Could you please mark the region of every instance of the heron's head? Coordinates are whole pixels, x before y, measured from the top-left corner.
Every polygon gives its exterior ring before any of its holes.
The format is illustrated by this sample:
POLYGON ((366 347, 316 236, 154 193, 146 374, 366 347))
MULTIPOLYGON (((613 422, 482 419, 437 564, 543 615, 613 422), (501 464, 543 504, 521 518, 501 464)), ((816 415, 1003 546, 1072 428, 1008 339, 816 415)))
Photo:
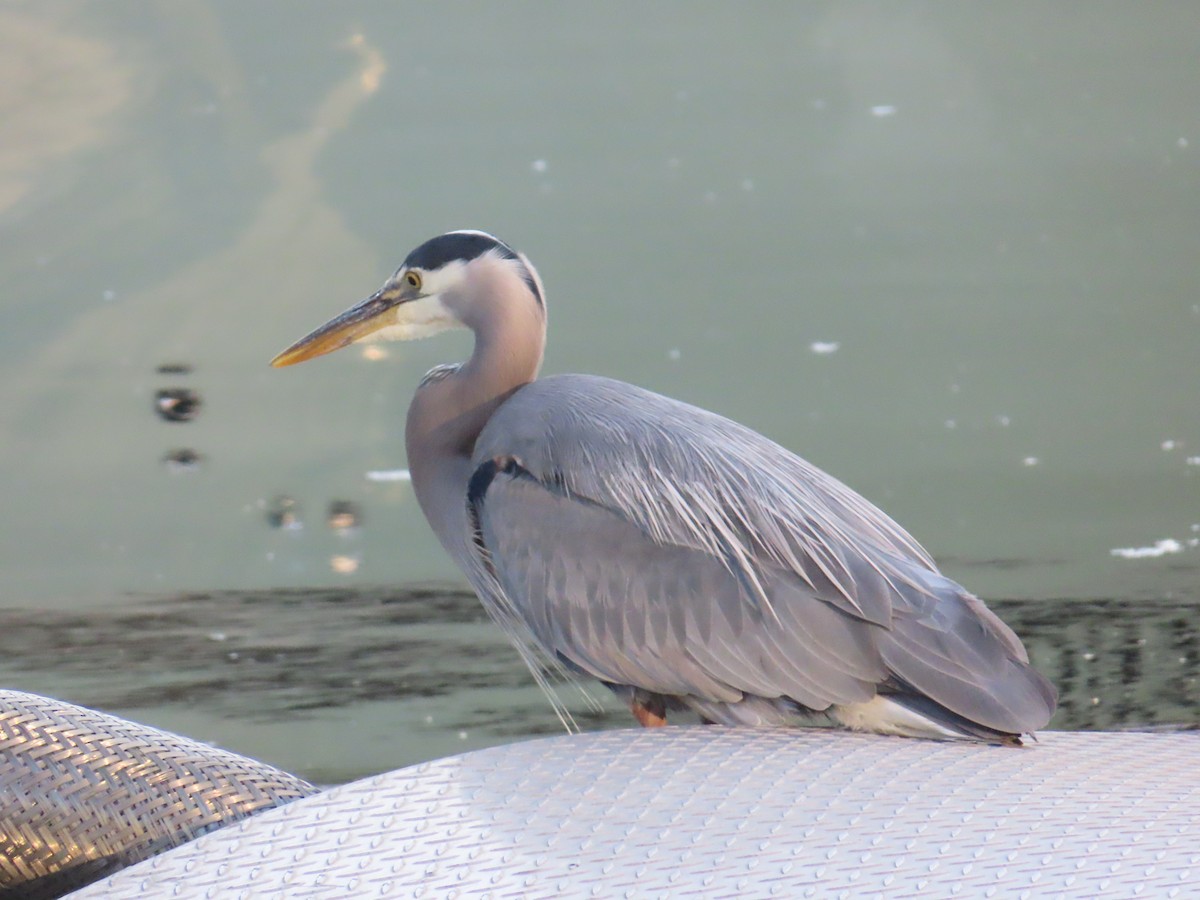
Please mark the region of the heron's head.
POLYGON ((514 305, 534 306, 540 313, 545 307, 540 279, 527 258, 493 236, 480 231, 464 230, 440 235, 418 246, 377 292, 294 343, 271 361, 276 368, 308 360, 365 339, 408 340, 423 338, 456 326, 475 327, 477 323, 514 305))

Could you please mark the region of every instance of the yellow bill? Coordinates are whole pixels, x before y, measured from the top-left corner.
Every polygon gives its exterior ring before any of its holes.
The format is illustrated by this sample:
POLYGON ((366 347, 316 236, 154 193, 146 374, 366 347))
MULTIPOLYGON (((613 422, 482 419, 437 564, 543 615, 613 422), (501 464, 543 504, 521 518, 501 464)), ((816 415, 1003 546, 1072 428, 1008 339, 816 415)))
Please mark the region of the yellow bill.
POLYGON ((384 292, 380 291, 321 326, 294 343, 271 360, 272 367, 284 367, 305 361, 337 350, 368 336, 392 323, 384 313, 395 307, 383 297, 384 292))

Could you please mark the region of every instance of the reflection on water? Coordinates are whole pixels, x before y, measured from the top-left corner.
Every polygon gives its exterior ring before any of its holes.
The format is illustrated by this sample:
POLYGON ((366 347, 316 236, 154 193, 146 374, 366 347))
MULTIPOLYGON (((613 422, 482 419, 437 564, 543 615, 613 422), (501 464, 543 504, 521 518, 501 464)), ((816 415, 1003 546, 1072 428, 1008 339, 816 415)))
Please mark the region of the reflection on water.
MULTIPOLYGON (((533 682, 501 633, 490 625, 475 595, 435 586, 405 590, 310 590, 198 593, 140 600, 120 609, 94 614, 0 612, 0 669, 48 673, 67 681, 78 679, 84 703, 111 709, 135 710, 167 703, 205 704, 225 714, 266 721, 292 718, 385 698, 444 697, 469 689, 500 690, 531 686, 533 682)), ((504 729, 505 734, 523 734, 557 730, 560 726, 548 710, 504 729)), ((476 725, 474 710, 469 720, 453 721, 446 727, 476 725)))
POLYGON ((343 500, 335 500, 330 503, 326 521, 328 527, 338 532, 347 532, 362 525, 362 514, 359 506, 351 501, 343 500))
POLYGON ((286 495, 278 495, 270 500, 266 509, 266 520, 272 528, 283 529, 298 529, 303 527, 303 521, 301 517, 301 511, 298 501, 293 497, 286 495))
POLYGON ((989 604, 1024 637, 1034 663, 1054 682, 1060 691, 1059 708, 1050 728, 1073 730, 1110 730, 1200 726, 1200 636, 1196 628, 1200 597, 1182 599, 1156 598, 1143 601, 1106 599, 1029 602, 993 602, 989 604))
POLYGON ((162 461, 167 470, 173 473, 191 472, 197 469, 203 461, 203 455, 190 448, 183 447, 170 450, 164 455, 162 461))
MULTIPOLYGON (((269 742, 231 748, 276 762, 278 750, 269 743, 271 729, 302 722, 309 734, 326 731, 347 739, 339 714, 385 701, 430 710, 417 718, 427 745, 452 746, 468 734, 474 747, 559 731, 560 726, 515 653, 487 619, 474 595, 447 588, 422 587, 406 590, 314 590, 200 593, 141 599, 121 609, 91 614, 0 612, 0 675, 5 683, 140 718, 171 707, 227 720, 246 720, 260 725, 269 742)), ((990 605, 1023 636, 1035 664, 1060 687, 1060 709, 1050 726, 1057 729, 1197 727, 1200 704, 1200 640, 1194 628, 1200 597, 1139 602, 1112 600, 998 601, 990 605)), ((367 770, 379 771, 419 759, 396 753, 402 730, 396 715, 396 735, 385 754, 347 771, 336 758, 320 760, 318 775, 324 781, 341 781, 367 770)), ((586 713, 583 702, 574 703, 583 728, 629 727, 629 714, 612 700, 603 713, 586 713)))
POLYGON ((160 417, 169 422, 188 422, 194 419, 199 413, 202 403, 202 399, 198 392, 187 388, 164 388, 157 391, 155 397, 155 407, 160 417))

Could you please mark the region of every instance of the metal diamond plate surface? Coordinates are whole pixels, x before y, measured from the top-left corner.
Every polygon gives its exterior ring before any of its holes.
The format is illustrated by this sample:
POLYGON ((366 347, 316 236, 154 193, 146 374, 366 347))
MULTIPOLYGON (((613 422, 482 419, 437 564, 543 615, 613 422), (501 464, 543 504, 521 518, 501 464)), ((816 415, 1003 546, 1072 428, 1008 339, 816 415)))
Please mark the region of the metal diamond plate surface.
POLYGON ((1044 733, 1038 743, 1020 750, 839 733, 748 730, 697 727, 596 733, 521 743, 423 764, 347 785, 256 816, 123 871, 72 896, 77 898, 450 897, 793 897, 948 896, 1185 897, 1200 893, 1200 734, 1044 733))
POLYGON ((263 809, 318 793, 314 786, 270 766, 163 731, 53 699, 0 688, 0 896, 36 900, 55 897, 123 867, 158 854, 230 822, 243 819, 263 809))

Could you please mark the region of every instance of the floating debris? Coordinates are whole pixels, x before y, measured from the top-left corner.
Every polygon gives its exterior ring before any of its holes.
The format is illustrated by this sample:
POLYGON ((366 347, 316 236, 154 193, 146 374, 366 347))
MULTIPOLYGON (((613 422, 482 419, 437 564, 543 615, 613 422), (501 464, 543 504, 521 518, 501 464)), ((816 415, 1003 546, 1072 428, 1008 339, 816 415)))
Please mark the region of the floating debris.
POLYGON ((266 518, 269 525, 274 528, 292 530, 303 528, 303 523, 300 517, 300 506, 294 498, 286 495, 279 495, 271 500, 267 508, 266 518))
POLYGON ((1022 464, 1027 467, 1032 467, 1036 466, 1040 464, 1039 458, 1035 456, 1028 456, 1022 459, 1022 464))
POLYGON ((156 373, 162 375, 186 375, 193 373, 193 368, 190 364, 179 362, 170 362, 161 364, 155 368, 156 373))
POLYGON ((327 519, 328 528, 338 531, 346 531, 361 525, 362 517, 359 507, 351 501, 335 500, 330 503, 327 519))
POLYGON ((815 341, 809 344, 810 351, 818 355, 829 355, 837 352, 840 347, 840 342, 834 341, 815 341))
POLYGON ((185 422, 190 421, 198 415, 202 402, 200 395, 191 389, 181 388, 168 388, 157 391, 155 400, 156 410, 162 419, 173 422, 185 422))
POLYGON ((544 159, 536 159, 531 164, 532 171, 539 174, 547 172, 548 167, 548 162, 544 159))
POLYGON ((392 470, 373 470, 365 472, 365 476, 368 480, 376 482, 406 482, 411 481, 411 475, 409 469, 396 469, 392 470))
POLYGON ((173 473, 191 472, 197 470, 203 460, 202 454, 190 448, 179 448, 168 451, 163 458, 163 463, 168 470, 173 473))
POLYGON ((897 112, 897 107, 893 105, 885 104, 872 106, 870 110, 873 117, 882 118, 894 116, 897 112))
POLYGON ((1129 559, 1160 557, 1169 554, 1180 553, 1183 549, 1183 543, 1173 539, 1164 539, 1157 541, 1153 546, 1121 548, 1114 548, 1109 551, 1112 556, 1129 559))
POLYGON ((680 348, 673 348, 667 351, 667 357, 670 361, 675 362, 680 361, 682 354, 680 348))
POLYGON ((360 564, 360 560, 354 556, 344 555, 334 555, 330 561, 331 568, 335 573, 342 574, 351 574, 357 570, 360 564))

